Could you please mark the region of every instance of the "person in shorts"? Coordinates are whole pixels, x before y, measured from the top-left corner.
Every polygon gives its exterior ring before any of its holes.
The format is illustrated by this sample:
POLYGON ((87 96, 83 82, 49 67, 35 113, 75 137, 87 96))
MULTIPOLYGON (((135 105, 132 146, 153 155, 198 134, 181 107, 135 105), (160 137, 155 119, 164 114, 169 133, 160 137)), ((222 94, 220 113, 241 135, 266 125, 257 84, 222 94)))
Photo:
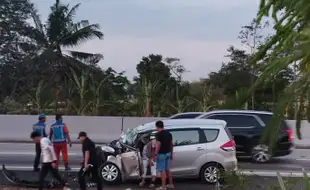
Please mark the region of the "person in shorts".
POLYGON ((149 166, 151 170, 151 177, 152 175, 151 182, 149 188, 153 188, 155 187, 156 175, 156 162, 154 162, 152 158, 153 158, 155 154, 156 138, 156 133, 158 132, 154 131, 156 132, 152 132, 149 137, 146 138, 145 141, 142 153, 143 171, 142 180, 139 185, 141 187, 143 187, 145 184, 145 180, 148 168, 149 166))
POLYGON ((171 133, 168 131, 164 130, 164 125, 163 121, 158 121, 154 124, 156 125, 156 130, 158 131, 156 135, 156 142, 155 155, 153 158, 154 161, 156 161, 157 169, 157 171, 161 173, 161 180, 162 184, 161 187, 157 188, 158 190, 162 189, 165 190, 168 188, 174 188, 174 186, 171 171, 170 172, 171 166, 171 161, 173 158, 173 141, 171 133), (166 186, 166 181, 167 175, 169 180, 169 184, 167 185, 166 186))

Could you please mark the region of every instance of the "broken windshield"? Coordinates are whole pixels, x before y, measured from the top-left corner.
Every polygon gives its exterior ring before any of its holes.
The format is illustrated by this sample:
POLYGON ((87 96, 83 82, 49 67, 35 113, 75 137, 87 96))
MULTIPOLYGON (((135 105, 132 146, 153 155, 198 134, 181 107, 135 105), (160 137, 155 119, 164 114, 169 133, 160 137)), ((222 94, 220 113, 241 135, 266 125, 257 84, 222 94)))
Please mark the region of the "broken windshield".
POLYGON ((123 134, 122 134, 120 139, 122 143, 129 145, 132 145, 137 137, 138 133, 138 132, 137 128, 133 128, 135 129, 127 129, 127 131, 123 134))

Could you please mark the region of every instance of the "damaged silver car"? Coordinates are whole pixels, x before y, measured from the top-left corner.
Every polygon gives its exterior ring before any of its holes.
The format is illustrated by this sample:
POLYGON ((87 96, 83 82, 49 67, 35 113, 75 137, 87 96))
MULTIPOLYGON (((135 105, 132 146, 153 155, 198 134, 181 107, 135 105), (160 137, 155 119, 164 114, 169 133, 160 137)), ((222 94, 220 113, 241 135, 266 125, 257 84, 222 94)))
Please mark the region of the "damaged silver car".
MULTIPOLYGON (((213 184, 217 182, 221 171, 237 171, 237 161, 236 157, 235 144, 232 137, 226 127, 226 122, 219 120, 204 120, 186 119, 178 120, 172 119, 170 120, 164 120, 165 128, 173 135, 174 151, 174 156, 171 170, 174 177, 198 177, 204 182, 213 184)), ((109 145, 101 146, 99 151, 102 157, 103 162, 99 170, 101 179, 107 184, 117 184, 125 181, 129 179, 140 179, 143 172, 141 153, 143 146, 143 139, 155 130, 155 122, 150 122, 132 129, 128 129, 127 132, 122 135, 120 139, 113 141, 109 145)))

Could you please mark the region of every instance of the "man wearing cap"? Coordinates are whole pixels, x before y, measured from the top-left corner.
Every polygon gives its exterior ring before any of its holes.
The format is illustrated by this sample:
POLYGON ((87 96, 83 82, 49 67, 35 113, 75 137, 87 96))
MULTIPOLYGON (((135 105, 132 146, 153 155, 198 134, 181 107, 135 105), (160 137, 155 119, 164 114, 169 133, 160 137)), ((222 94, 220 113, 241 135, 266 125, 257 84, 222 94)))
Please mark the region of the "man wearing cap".
POLYGON ((86 190, 85 173, 86 172, 90 172, 92 176, 92 178, 97 184, 97 190, 102 190, 102 183, 99 177, 98 172, 98 168, 100 165, 99 160, 96 153, 96 148, 95 144, 92 140, 88 138, 86 132, 81 132, 79 133, 78 138, 80 141, 82 145, 83 158, 83 162, 81 164, 81 168, 78 175, 79 177, 80 190, 86 190))
MULTIPOLYGON (((45 126, 46 127, 45 121, 46 123, 46 118, 45 114, 40 114, 38 118, 38 122, 34 124, 33 125, 33 132, 36 132, 41 135, 39 136, 46 137, 47 137, 45 126)), ((35 151, 36 153, 33 166, 33 171, 37 172, 38 171, 40 170, 38 166, 39 166, 41 154, 41 150, 40 143, 35 143, 35 151)))

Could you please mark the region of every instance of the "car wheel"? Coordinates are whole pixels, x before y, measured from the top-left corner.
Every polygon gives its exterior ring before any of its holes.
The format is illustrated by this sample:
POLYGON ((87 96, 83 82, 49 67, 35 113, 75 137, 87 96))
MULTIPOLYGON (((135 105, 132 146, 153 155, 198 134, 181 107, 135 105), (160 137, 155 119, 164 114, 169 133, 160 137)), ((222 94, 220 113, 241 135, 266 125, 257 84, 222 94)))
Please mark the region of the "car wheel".
POLYGON ((118 184, 121 180, 121 173, 119 168, 114 163, 110 162, 104 162, 100 167, 99 171, 100 177, 105 184, 111 185, 118 184))
POLYGON ((220 174, 223 170, 222 166, 220 164, 214 163, 207 163, 201 168, 200 177, 203 183, 204 182, 209 184, 213 184, 217 183, 220 177, 220 174))
POLYGON ((272 156, 269 151, 269 149, 267 145, 262 144, 259 144, 255 145, 252 149, 252 160, 258 163, 265 163, 271 160, 272 156))

